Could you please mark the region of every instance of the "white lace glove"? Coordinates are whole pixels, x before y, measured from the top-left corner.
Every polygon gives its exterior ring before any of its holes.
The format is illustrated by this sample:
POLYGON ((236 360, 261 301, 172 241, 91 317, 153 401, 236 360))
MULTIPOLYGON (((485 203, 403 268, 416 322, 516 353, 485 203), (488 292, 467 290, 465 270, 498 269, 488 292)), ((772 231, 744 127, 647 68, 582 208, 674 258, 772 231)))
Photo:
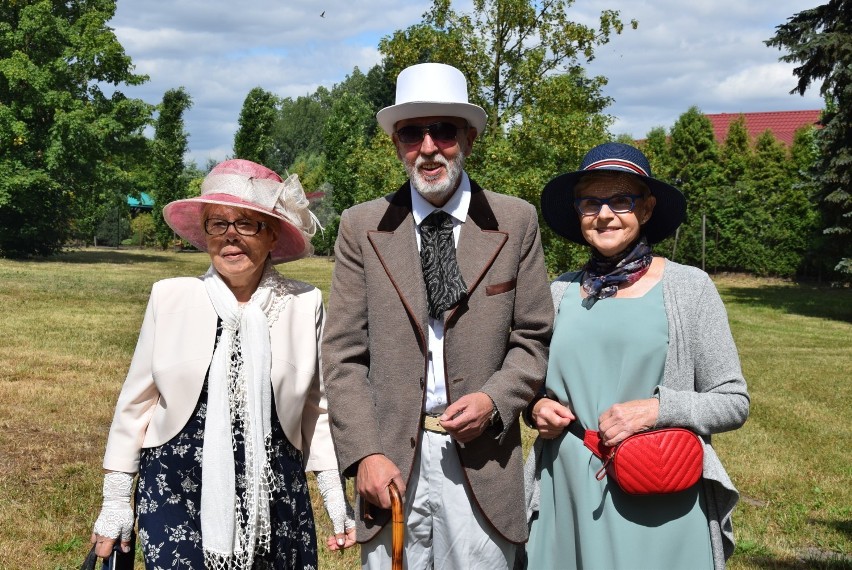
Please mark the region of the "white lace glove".
POLYGON ((354 510, 346 498, 344 490, 344 480, 337 470, 325 470, 317 473, 317 481, 319 490, 324 502, 326 510, 333 524, 334 534, 341 534, 355 527, 354 510))
POLYGON ((105 474, 103 486, 103 503, 101 512, 94 526, 94 533, 107 538, 120 538, 125 542, 129 541, 134 522, 134 513, 130 503, 133 484, 133 475, 121 472, 110 472, 105 474))

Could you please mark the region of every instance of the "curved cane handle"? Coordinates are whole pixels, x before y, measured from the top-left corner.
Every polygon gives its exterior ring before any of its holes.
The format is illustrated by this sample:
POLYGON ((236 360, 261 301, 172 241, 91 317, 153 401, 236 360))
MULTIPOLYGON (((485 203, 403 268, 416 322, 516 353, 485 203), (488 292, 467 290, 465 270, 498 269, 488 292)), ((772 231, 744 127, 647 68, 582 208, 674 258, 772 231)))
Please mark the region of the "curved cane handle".
POLYGON ((402 500, 400 493, 395 483, 391 482, 388 487, 391 503, 392 533, 392 545, 391 552, 392 570, 403 570, 403 552, 405 527, 402 500))

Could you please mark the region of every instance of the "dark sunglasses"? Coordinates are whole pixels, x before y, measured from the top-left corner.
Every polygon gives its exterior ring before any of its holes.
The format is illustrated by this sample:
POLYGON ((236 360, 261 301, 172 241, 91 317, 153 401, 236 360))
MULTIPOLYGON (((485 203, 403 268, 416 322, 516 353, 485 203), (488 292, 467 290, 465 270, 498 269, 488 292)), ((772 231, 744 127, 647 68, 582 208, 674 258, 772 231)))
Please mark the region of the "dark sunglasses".
POLYGON ((427 125, 409 125, 402 127, 396 131, 397 139, 404 144, 420 144, 424 139, 427 131, 431 139, 436 142, 448 142, 455 141, 459 129, 467 129, 467 127, 459 127, 453 123, 445 122, 438 122, 427 125))

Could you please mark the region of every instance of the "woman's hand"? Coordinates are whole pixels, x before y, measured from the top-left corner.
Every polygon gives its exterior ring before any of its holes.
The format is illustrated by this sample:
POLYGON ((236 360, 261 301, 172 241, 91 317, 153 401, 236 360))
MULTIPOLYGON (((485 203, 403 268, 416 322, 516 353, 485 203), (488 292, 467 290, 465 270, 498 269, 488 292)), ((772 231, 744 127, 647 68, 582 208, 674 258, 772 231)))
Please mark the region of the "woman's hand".
POLYGON ((653 428, 657 421, 659 413, 659 400, 655 398, 636 400, 615 404, 603 413, 599 418, 599 432, 604 445, 611 447, 616 445, 631 435, 653 428))
POLYGON ((322 497, 329 517, 332 523, 334 535, 329 536, 327 543, 330 550, 342 550, 355 544, 355 525, 353 509, 346 497, 345 490, 345 481, 336 469, 316 472, 318 488, 322 497))
POLYGON ((343 550, 356 544, 356 532, 354 526, 343 533, 329 536, 327 540, 327 547, 332 551, 343 550))
MULTIPOLYGON (((94 533, 93 532, 90 538, 90 542, 95 548, 96 555, 101 558, 107 558, 112 554, 117 538, 110 538, 94 533)), ((129 542, 127 547, 129 551, 129 542)))
POLYGON ((569 408, 557 401, 546 398, 542 398, 534 405, 531 415, 534 425, 543 439, 552 439, 559 436, 575 417, 569 408))
POLYGON ((130 551, 130 536, 134 523, 134 513, 130 503, 133 484, 133 475, 119 472, 107 472, 104 477, 103 490, 103 504, 101 512, 94 526, 94 530, 90 539, 95 548, 96 555, 104 559, 111 555, 116 540, 121 539, 121 550, 126 553, 130 551))

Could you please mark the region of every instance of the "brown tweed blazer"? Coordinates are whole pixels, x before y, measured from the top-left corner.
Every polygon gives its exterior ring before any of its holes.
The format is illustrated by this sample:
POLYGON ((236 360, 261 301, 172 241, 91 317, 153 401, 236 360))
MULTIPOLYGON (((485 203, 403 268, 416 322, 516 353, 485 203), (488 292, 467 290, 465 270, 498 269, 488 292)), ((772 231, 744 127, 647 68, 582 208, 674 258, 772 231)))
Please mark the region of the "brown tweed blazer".
MULTIPOLYGON (((323 344, 323 371, 339 468, 348 476, 354 476, 360 459, 379 452, 392 460, 408 482, 420 440, 427 365, 428 314, 425 288, 416 240, 408 182, 395 193, 384 198, 357 205, 342 214, 335 250, 336 259, 323 344)), ((485 391, 498 407, 504 430, 499 435, 486 431, 477 440, 456 446, 477 506, 498 532, 514 544, 527 539, 524 503, 521 438, 518 416, 544 380, 553 312, 535 208, 518 198, 487 192, 473 182, 468 218, 462 226, 456 256, 468 290, 467 298, 446 314, 444 345, 448 397, 451 402, 474 391, 485 391)), ((387 521, 387 515, 358 521, 358 542, 368 542, 387 521)))

